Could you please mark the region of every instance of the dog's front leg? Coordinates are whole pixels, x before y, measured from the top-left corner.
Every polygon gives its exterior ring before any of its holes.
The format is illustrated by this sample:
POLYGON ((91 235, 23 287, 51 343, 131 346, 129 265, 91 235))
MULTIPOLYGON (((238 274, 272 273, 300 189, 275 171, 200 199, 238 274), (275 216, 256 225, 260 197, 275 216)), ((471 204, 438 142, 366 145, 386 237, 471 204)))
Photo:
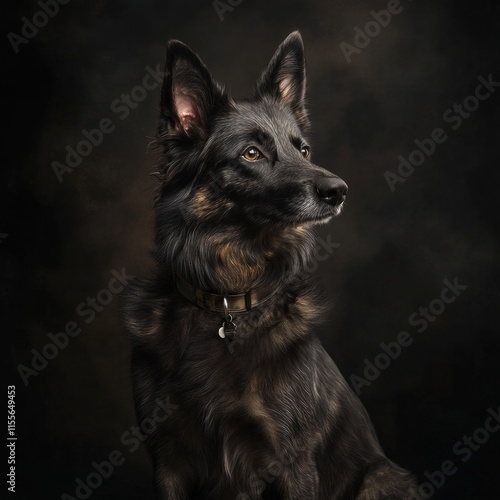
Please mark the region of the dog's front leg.
POLYGON ((283 493, 283 499, 290 500, 317 500, 319 492, 319 478, 316 466, 314 460, 306 454, 296 457, 294 462, 288 466, 282 475, 279 482, 283 493))
POLYGON ((188 494, 186 486, 186 482, 180 471, 175 471, 171 468, 161 464, 156 464, 154 470, 155 496, 155 500, 188 500, 188 494))

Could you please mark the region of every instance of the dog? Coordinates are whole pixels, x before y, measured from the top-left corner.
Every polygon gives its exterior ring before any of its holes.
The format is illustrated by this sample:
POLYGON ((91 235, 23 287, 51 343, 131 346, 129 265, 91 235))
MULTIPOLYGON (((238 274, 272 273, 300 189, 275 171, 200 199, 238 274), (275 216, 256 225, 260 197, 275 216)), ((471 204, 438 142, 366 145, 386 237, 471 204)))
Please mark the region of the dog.
POLYGON ((235 102, 213 78, 198 56, 181 41, 168 42, 157 142, 162 151, 156 174, 159 180, 155 204, 155 270, 151 277, 130 284, 123 300, 123 314, 127 332, 132 341, 132 372, 135 402, 139 422, 148 422, 145 441, 153 461, 155 489, 157 500, 211 499, 216 500, 292 499, 301 500, 366 500, 419 498, 412 475, 385 457, 366 411, 312 331, 321 316, 325 301, 305 267, 310 260, 314 246, 314 226, 326 223, 342 212, 348 189, 344 180, 313 163, 307 135, 309 124, 305 103, 305 57, 301 35, 294 31, 281 44, 258 81, 253 99, 235 102), (176 408, 159 417, 158 403, 176 408))

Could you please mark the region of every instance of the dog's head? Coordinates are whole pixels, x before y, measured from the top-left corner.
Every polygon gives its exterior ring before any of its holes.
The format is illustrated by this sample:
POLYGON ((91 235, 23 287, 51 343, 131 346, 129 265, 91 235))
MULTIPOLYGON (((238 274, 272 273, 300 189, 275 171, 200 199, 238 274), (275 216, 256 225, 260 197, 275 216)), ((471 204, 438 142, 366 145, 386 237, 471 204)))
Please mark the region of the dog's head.
MULTIPOLYGON (((277 254, 273 249, 280 245, 292 244, 303 255, 311 225, 326 222, 341 212, 348 186, 338 177, 313 163, 307 137, 308 120, 304 102, 306 79, 303 41, 299 33, 294 32, 281 44, 257 83, 253 100, 235 102, 214 80, 197 55, 181 42, 172 41, 168 44, 165 77, 162 91, 159 139, 163 152, 160 168, 161 187, 157 203, 157 240, 162 260, 179 261, 181 248, 185 250, 192 244, 202 247, 210 240, 215 244, 198 252, 209 253, 215 247, 223 248, 229 238, 233 247, 229 259, 238 260, 237 255, 252 253, 251 260, 270 259, 277 254)), ((177 271, 186 275, 189 264, 184 262, 177 271)))

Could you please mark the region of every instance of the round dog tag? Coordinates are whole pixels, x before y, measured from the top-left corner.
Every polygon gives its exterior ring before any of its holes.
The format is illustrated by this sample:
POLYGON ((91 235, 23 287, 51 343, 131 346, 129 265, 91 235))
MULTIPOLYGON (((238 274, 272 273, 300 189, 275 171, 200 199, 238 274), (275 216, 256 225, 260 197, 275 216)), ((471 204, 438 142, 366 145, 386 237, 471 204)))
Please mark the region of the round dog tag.
POLYGON ((225 334, 224 325, 220 327, 218 333, 220 338, 225 338, 225 334))

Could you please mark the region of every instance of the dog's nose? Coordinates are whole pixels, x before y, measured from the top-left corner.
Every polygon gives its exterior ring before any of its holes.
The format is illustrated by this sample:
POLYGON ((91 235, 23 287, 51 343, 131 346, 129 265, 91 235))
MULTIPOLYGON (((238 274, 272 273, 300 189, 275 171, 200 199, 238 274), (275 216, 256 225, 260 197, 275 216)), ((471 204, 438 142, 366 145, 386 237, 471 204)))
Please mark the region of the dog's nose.
POLYGON ((318 196, 322 200, 333 206, 340 205, 346 198, 348 187, 344 181, 338 177, 334 176, 325 176, 317 179, 315 185, 318 196))

